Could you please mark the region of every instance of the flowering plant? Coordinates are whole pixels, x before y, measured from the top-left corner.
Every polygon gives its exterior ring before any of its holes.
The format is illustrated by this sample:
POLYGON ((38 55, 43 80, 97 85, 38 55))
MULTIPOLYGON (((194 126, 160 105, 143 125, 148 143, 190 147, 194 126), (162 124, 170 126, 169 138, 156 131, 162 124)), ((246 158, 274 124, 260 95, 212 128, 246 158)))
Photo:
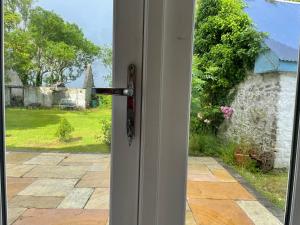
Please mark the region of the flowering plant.
POLYGON ((232 107, 228 106, 221 106, 221 112, 222 112, 225 119, 230 119, 233 113, 234 113, 234 109, 232 107))

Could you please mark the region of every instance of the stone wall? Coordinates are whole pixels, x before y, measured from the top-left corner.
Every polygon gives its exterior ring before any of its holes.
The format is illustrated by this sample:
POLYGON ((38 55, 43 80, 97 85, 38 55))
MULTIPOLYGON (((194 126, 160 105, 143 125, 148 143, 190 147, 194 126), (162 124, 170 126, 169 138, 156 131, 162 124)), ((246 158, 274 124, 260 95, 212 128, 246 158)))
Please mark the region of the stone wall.
MULTIPOLYGON (((38 105, 44 107, 49 107, 58 106, 62 99, 68 99, 72 101, 78 108, 85 108, 89 107, 89 102, 86 101, 91 98, 86 96, 87 94, 86 89, 72 88, 63 88, 55 89, 51 87, 25 87, 17 89, 23 93, 19 96, 23 98, 23 105, 26 107, 34 105, 38 105), (24 97, 23 95, 24 92, 24 97)), ((6 87, 5 90, 5 100, 6 106, 12 106, 13 91, 14 89, 6 87)))
POLYGON ((221 126, 219 135, 230 139, 239 142, 244 139, 254 144, 262 151, 271 151, 275 152, 275 168, 289 167, 291 147, 293 123, 294 106, 296 87, 296 74, 286 73, 269 73, 267 74, 250 74, 246 80, 238 86, 237 94, 231 106, 233 107, 235 111, 231 119, 224 122, 221 126))
POLYGON ((285 73, 280 75, 280 84, 281 90, 279 94, 278 104, 277 123, 277 133, 276 152, 275 167, 289 167, 290 162, 291 144, 292 140, 293 124, 294 111, 296 88, 296 73, 285 73))
POLYGON ((235 109, 234 113, 231 119, 224 122, 221 127, 220 131, 220 135, 235 141, 239 142, 243 139, 256 145, 262 151, 274 151, 276 144, 276 135, 277 103, 280 90, 280 80, 278 74, 270 74, 260 75, 254 74, 256 75, 249 75, 245 81, 239 85, 236 97, 231 106, 235 109))

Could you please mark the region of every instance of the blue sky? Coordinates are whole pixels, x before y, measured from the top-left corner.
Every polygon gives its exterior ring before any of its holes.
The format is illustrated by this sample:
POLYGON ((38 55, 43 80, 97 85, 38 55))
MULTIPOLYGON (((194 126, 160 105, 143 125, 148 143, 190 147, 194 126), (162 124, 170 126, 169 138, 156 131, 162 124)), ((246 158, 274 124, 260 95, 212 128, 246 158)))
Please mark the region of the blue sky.
POLYGON ((256 25, 257 29, 261 31, 267 32, 271 38, 296 49, 300 48, 299 47, 300 41, 300 4, 281 2, 270 3, 264 0, 245 0, 249 7, 245 10, 250 16, 256 25))
MULTIPOLYGON (((51 10, 63 17, 66 21, 76 23, 83 31, 86 37, 90 40, 99 45, 112 45, 113 21, 113 0, 38 0, 37 5, 38 5, 48 10, 51 10)), ((95 82, 95 86, 100 87, 107 85, 103 78, 103 76, 107 73, 105 69, 100 62, 96 62, 93 66, 93 70, 95 82)), ((82 87, 83 83, 83 76, 74 81, 67 85, 69 86, 76 87, 82 87)))
MULTIPOLYGON (((113 21, 113 0, 38 0, 37 4, 48 10, 52 10, 61 16, 67 21, 76 23, 81 27, 86 37, 98 45, 112 45, 113 21)), ((248 6, 245 10, 253 20, 258 30, 266 32, 270 35, 269 36, 277 41, 298 49, 300 38, 300 4, 284 3, 281 2, 271 3, 264 0, 245 0, 248 6)), ((107 85, 103 78, 103 77, 107 72, 100 62, 96 62, 93 66, 94 77, 95 81, 95 86, 99 87, 107 85)), ((83 81, 83 76, 70 83, 69 86, 76 87, 82 87, 83 81)))

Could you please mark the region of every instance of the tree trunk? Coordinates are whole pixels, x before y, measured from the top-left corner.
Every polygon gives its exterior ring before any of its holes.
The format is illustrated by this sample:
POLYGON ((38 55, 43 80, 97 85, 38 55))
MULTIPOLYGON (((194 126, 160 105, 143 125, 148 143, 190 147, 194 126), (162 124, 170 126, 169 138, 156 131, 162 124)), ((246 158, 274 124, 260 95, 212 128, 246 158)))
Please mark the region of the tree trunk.
POLYGON ((36 86, 42 86, 42 76, 41 72, 38 72, 36 78, 36 86))

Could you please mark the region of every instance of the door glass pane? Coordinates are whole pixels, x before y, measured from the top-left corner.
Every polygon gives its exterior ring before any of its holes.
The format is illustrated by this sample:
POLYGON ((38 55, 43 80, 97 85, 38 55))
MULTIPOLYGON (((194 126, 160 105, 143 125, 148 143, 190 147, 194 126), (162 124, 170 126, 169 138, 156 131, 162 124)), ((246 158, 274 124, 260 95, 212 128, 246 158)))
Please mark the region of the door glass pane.
POLYGON ((204 225, 215 224, 283 224, 285 210, 289 168, 290 161, 297 74, 300 9, 300 4, 293 2, 255 0, 235 1, 218 1, 202 0, 197 2, 195 26, 192 93, 188 174, 186 224, 200 224, 204 225))
POLYGON ((50 0, 5 0, 4 4, 5 22, 5 81, 7 180, 9 224, 22 225, 85 224, 108 225, 109 209, 110 175, 111 110, 111 97, 93 95, 92 87, 107 87, 111 86, 112 66, 113 0, 107 0, 74 0, 70 1, 50 0))

